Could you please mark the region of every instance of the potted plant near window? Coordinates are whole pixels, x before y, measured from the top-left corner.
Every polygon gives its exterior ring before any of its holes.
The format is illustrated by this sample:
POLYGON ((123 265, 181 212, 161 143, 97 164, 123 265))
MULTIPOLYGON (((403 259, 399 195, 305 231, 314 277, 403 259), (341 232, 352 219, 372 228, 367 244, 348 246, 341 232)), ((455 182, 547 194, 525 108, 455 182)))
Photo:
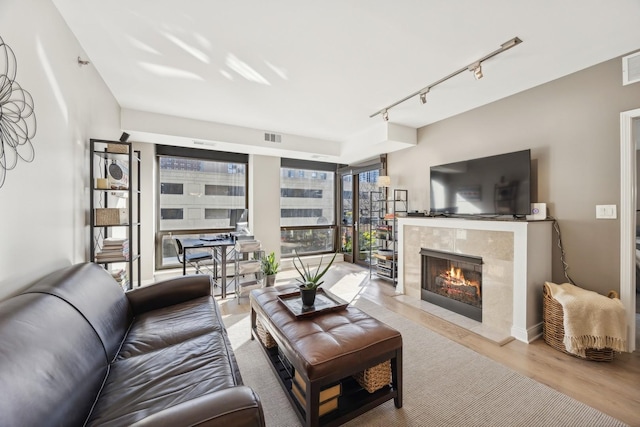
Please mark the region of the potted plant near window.
POLYGON ((352 242, 351 235, 346 233, 345 233, 342 238, 342 246, 341 250, 343 254, 343 258, 345 262, 352 262, 352 242))
POLYGON ((276 260, 274 251, 269 254, 261 260, 262 266, 262 271, 266 278, 266 287, 274 286, 277 272, 278 272, 279 264, 276 260))
POLYGON ((305 266, 296 251, 294 250, 295 257, 293 260, 293 265, 301 277, 297 279, 300 284, 301 295, 303 306, 307 307, 311 307, 314 305, 316 294, 318 287, 325 282, 320 280, 326 273, 336 258, 337 252, 335 252, 330 262, 321 271, 323 258, 322 256, 318 266, 314 271, 309 265, 305 266), (298 262, 300 266, 297 265, 298 262))

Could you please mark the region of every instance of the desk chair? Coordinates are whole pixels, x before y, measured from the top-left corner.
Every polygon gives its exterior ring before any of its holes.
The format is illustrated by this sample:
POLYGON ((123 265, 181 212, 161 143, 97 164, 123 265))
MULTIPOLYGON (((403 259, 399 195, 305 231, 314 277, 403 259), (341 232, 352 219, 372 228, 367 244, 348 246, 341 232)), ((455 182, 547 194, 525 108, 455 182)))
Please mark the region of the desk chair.
POLYGON ((210 267, 213 261, 213 255, 211 251, 203 249, 199 251, 192 250, 187 252, 185 255, 182 245, 177 237, 172 237, 178 260, 181 264, 185 261, 191 266, 193 266, 198 274, 204 274, 201 269, 204 268, 207 270, 207 274, 211 274, 212 272, 210 267))

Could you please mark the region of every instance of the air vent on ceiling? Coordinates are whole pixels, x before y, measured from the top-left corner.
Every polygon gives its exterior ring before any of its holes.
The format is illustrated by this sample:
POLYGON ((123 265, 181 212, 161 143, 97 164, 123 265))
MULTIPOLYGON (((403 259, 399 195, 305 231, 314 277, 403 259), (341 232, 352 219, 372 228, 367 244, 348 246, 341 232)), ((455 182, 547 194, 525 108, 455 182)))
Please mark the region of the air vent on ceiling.
POLYGON ((214 142, 207 141, 193 140, 193 143, 196 145, 201 145, 216 146, 216 143, 214 142))
POLYGON ((269 133, 265 132, 264 136, 264 140, 268 142, 282 143, 281 142, 282 135, 277 134, 273 133, 269 133))
POLYGON ((622 58, 623 78, 623 85, 626 85, 637 82, 640 82, 640 51, 622 58))

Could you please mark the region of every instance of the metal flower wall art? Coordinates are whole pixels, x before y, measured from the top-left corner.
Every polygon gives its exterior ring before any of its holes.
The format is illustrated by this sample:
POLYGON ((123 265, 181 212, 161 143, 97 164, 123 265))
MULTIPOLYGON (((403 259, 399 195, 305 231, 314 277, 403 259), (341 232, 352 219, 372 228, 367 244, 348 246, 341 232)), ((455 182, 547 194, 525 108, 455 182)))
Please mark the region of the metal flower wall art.
POLYGON ((36 132, 36 120, 32 96, 16 82, 17 66, 15 55, 10 47, 4 43, 4 41, 0 36, 0 189, 4 184, 7 171, 14 169, 20 160, 31 163, 35 157, 35 152, 32 142, 36 132))

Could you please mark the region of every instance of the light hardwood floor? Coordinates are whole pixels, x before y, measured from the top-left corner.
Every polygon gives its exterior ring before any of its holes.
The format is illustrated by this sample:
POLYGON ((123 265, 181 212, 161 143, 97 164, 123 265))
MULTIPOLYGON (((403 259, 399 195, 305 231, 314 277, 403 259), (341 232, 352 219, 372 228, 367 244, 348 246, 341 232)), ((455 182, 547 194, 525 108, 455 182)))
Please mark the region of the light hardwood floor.
MULTIPOLYGON (((540 339, 530 344, 526 344, 515 340, 500 346, 472 332, 426 312, 420 309, 403 303, 396 298, 395 288, 387 281, 366 275, 360 294, 377 303, 407 318, 518 372, 622 421, 634 427, 640 427, 640 352, 617 354, 612 362, 595 362, 582 360, 557 351, 540 339)), ((239 301, 231 297, 224 301, 220 301, 223 314, 237 314, 249 311, 249 305, 245 298, 239 301)), ((331 269, 326 280, 331 280, 331 276, 339 277, 352 272, 361 272, 362 268, 353 264, 337 263, 331 269)))

